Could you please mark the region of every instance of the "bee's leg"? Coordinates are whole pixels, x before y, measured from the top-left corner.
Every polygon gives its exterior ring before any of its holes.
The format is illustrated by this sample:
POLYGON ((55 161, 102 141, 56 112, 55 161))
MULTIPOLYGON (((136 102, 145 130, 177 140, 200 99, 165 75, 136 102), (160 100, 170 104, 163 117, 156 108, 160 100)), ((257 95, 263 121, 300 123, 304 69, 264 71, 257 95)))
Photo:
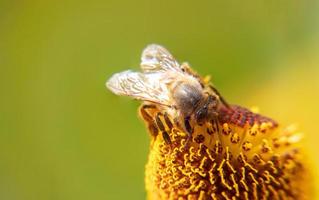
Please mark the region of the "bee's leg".
MULTIPOLYGON (((164 119, 165 123, 169 130, 168 131, 171 132, 174 127, 172 122, 167 113, 165 111, 164 115, 164 119)), ((165 143, 171 144, 171 140, 168 134, 167 133, 166 131, 166 135, 163 134, 163 138, 166 137, 166 139, 163 139, 167 142, 165 143)))
POLYGON ((172 142, 171 141, 169 134, 165 131, 161 133, 163 134, 162 135, 164 140, 167 145, 171 145, 172 142))
POLYGON ((190 117, 188 116, 184 118, 184 125, 187 132, 189 136, 191 136, 193 132, 193 130, 190 124, 190 117))
MULTIPOLYGON (((166 144, 170 145, 172 143, 168 133, 160 117, 163 114, 161 113, 157 113, 156 117, 155 118, 156 123, 158 128, 161 132, 164 140, 166 144)), ((169 125, 170 126, 172 127, 172 124, 170 120, 169 119, 169 123, 168 124, 165 118, 165 113, 164 115, 164 119, 166 124, 170 129, 169 125)), ((168 120, 168 116, 166 116, 166 117, 168 120)))
POLYGON ((165 111, 164 115, 164 119, 166 124, 171 131, 173 129, 173 125, 170 119, 169 118, 167 113, 165 111))
POLYGON ((218 113, 217 112, 213 112, 213 117, 212 121, 213 123, 216 128, 217 133, 219 134, 220 133, 219 128, 219 124, 218 113))
POLYGON ((141 106, 140 109, 140 113, 142 117, 145 121, 149 122, 153 121, 153 119, 151 115, 149 114, 147 110, 154 109, 157 107, 154 105, 145 104, 141 106))
POLYGON ((158 130, 153 118, 149 113, 148 110, 156 109, 156 106, 154 105, 145 104, 140 107, 140 114, 142 118, 146 121, 148 129, 151 135, 156 138, 158 134, 159 130, 158 130))
POLYGON ((214 86, 210 85, 209 86, 209 87, 219 98, 223 105, 227 107, 227 108, 231 108, 231 107, 227 102, 221 95, 219 92, 214 86))
POLYGON ((185 145, 185 149, 187 149, 190 141, 191 141, 193 131, 194 131, 190 124, 190 117, 188 116, 184 118, 184 126, 188 135, 185 145))

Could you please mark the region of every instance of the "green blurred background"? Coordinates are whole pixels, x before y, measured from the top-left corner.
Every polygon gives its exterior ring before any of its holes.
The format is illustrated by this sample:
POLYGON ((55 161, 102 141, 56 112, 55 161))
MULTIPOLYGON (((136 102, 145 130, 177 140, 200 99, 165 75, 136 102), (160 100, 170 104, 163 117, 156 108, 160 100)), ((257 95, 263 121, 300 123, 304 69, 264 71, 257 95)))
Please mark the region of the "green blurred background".
MULTIPOLYGON (((1 69, 0 86, 1 90, 0 107, 0 199, 9 200, 26 200, 137 199, 144 199, 144 168, 149 148, 149 138, 142 122, 137 116, 138 102, 111 94, 104 86, 106 80, 114 73, 130 68, 138 70, 141 51, 148 43, 158 43, 164 45, 181 61, 188 61, 200 74, 211 74, 214 83, 228 101, 249 107, 257 105, 264 114, 271 116, 286 125, 293 122, 298 122, 306 137, 305 144, 309 149, 310 159, 319 154, 319 148, 316 144, 319 139, 319 133, 317 129, 319 108, 319 4, 318 0, 222 1, 120 1, 99 0, 83 1, 36 1, 0 0, 0 65, 1 69)), ((312 167, 315 171, 318 161, 314 159, 312 167)))

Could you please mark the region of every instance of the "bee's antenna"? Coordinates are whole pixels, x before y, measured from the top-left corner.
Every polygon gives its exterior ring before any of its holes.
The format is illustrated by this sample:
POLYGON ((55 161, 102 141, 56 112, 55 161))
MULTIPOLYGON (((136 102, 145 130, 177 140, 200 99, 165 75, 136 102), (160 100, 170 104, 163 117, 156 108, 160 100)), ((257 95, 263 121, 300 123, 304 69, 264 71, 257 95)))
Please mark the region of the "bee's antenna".
POLYGON ((221 95, 219 92, 214 86, 210 85, 209 84, 210 89, 214 91, 212 92, 216 92, 215 93, 219 98, 220 100, 223 104, 224 105, 228 108, 232 108, 231 107, 227 102, 221 95))

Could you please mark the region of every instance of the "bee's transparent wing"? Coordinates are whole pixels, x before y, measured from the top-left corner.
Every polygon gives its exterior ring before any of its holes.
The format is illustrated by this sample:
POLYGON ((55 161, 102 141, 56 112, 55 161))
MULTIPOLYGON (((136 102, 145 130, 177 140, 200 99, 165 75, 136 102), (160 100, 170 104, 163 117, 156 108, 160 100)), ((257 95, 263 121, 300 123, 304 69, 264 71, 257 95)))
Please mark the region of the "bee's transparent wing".
POLYGON ((147 72, 152 72, 169 71, 182 72, 182 71, 179 64, 176 60, 170 53, 168 50, 163 47, 159 45, 153 44, 151 44, 146 47, 143 52, 141 58, 141 67, 144 72, 149 73, 147 72))
POLYGON ((106 83, 107 88, 109 88, 114 94, 120 95, 129 96, 139 100, 148 101, 165 105, 169 105, 168 90, 166 84, 162 80, 163 78, 161 74, 152 73, 148 74, 138 73, 140 72, 134 72, 129 70, 114 74, 106 83))

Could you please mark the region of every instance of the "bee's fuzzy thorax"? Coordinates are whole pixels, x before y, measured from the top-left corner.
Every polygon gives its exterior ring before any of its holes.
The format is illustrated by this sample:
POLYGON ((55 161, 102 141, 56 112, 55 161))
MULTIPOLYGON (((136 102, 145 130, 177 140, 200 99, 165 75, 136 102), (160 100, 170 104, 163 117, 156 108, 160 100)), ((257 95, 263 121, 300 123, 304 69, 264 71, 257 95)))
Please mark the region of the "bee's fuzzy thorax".
POLYGON ((146 168, 146 175, 145 179, 148 199, 152 200, 167 199, 270 199, 305 199, 308 173, 302 161, 303 155, 299 142, 301 135, 296 133, 294 129, 290 127, 283 129, 273 120, 251 112, 245 109, 234 105, 232 111, 221 110, 219 120, 218 127, 209 122, 202 125, 192 124, 194 128, 191 141, 185 146, 188 135, 175 126, 169 133, 171 144, 166 144, 160 134, 152 137, 151 147, 146 168))

